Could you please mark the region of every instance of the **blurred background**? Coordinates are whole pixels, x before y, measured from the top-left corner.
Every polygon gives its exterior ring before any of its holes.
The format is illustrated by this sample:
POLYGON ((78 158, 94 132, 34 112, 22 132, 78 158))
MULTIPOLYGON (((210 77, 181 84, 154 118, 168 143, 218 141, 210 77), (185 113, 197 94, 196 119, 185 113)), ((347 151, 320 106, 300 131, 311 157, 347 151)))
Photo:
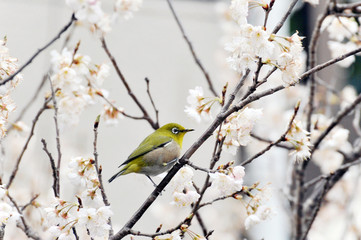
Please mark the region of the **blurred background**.
MULTIPOLYGON (((203 74, 196 65, 166 2, 162 0, 145 0, 140 10, 129 20, 119 19, 110 33, 105 36, 108 46, 134 93, 154 118, 154 113, 146 92, 145 76, 150 79, 150 89, 156 105, 160 112, 160 125, 175 122, 196 130, 184 138, 184 151, 196 140, 207 127, 207 123, 197 123, 185 115, 184 108, 189 90, 202 85, 206 96, 212 96, 203 74)), ((99 161, 103 168, 105 187, 114 215, 112 219, 115 231, 120 229, 140 206, 154 188, 147 178, 141 175, 131 174, 117 179, 109 185, 106 180, 116 172, 117 168, 128 156, 135 147, 153 130, 146 121, 137 121, 125 118, 116 126, 106 126, 100 122, 98 142, 99 161)), ((72 13, 62 0, 0 0, 0 38, 7 36, 11 56, 18 57, 20 64, 24 63, 36 50, 52 39, 70 19, 72 13)), ((229 5, 231 1, 174 1, 174 7, 199 58, 210 75, 219 94, 224 84, 229 81, 231 90, 237 78, 225 62, 227 54, 223 51, 227 33, 224 11, 229 5)), ((51 171, 48 158, 42 149, 41 138, 46 139, 52 154, 56 153, 54 120, 52 111, 47 111, 41 118, 36 128, 35 134, 20 166, 20 170, 12 188, 14 197, 24 204, 36 193, 40 193, 39 202, 46 202, 51 193, 51 171)), ((289 220, 280 200, 286 176, 285 164, 275 164, 266 160, 271 156, 287 156, 286 152, 275 150, 249 166, 246 172, 246 181, 251 184, 257 180, 266 185, 269 181, 273 193, 269 204, 274 206, 276 214, 269 220, 242 234, 250 239, 260 239, 265 236, 269 239, 276 239, 280 240, 289 238, 289 220)), ((142 114, 129 96, 110 63, 102 48, 98 36, 79 26, 74 29, 68 44, 70 50, 80 41, 79 53, 90 56, 93 63, 108 63, 111 67, 111 73, 102 86, 110 92, 109 98, 113 100, 129 114, 137 116, 142 114)), ((104 106, 97 104, 89 108, 82 114, 79 125, 62 129, 61 136, 63 167, 74 156, 93 157, 93 123, 104 106)), ((233 229, 241 229, 242 221, 243 205, 230 199, 205 209, 201 212, 209 229, 222 229, 213 233, 213 239, 240 239, 241 234, 233 229)), ((24 80, 13 94, 17 107, 17 111, 11 118, 15 119, 34 94, 43 77, 50 67, 50 50, 60 51, 69 30, 53 45, 37 57, 30 66, 23 71, 24 80)), ((184 218, 190 209, 181 209, 169 204, 171 200, 171 192, 166 190, 134 228, 146 232, 153 232, 162 223, 165 228, 172 227, 184 218)), ((318 9, 307 5, 299 4, 291 22, 287 22, 279 34, 287 36, 298 30, 301 36, 306 36, 305 47, 318 9)), ((6 160, 3 164, 4 174, 2 178, 7 179, 26 137, 22 136, 14 136, 5 141, 6 160)), ((201 166, 208 166, 214 142, 212 137, 196 153, 191 160, 201 166)), ((23 120, 29 127, 38 109, 42 106, 44 97, 49 88, 48 83, 38 94, 36 100, 26 112, 23 120)), ((270 15, 269 24, 271 30, 288 7, 289 0, 277 0, 270 15)), ((75 192, 67 178, 66 166, 61 173, 61 197, 71 200, 75 192)), ((355 64, 348 72, 339 72, 327 71, 330 76, 342 76, 341 85, 349 78, 351 82, 361 74, 355 64)), ((254 23, 263 23, 263 12, 255 9, 249 19, 254 23)), ((25 239, 21 234, 7 232, 6 239, 25 239)), ((232 160, 241 162, 231 155, 223 153, 222 164, 232 160)), ((196 172, 195 181, 201 184, 205 176, 203 172, 196 172)), ((103 9, 111 9, 114 1, 102 1, 103 9)), ((323 49, 319 62, 328 59, 327 49, 323 49)), ((196 226, 193 231, 201 233, 196 226)), ((154 180, 159 183, 161 177, 154 180)))

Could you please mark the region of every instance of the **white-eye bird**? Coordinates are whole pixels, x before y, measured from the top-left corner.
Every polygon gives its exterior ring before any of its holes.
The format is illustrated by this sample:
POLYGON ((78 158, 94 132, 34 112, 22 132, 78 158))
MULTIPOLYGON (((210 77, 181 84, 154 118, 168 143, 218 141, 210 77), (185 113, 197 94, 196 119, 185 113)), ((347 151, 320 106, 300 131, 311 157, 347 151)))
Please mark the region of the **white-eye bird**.
POLYGON ((181 125, 174 123, 170 123, 161 127, 145 138, 140 144, 130 155, 126 161, 119 166, 119 167, 123 166, 120 171, 109 179, 109 183, 119 176, 131 173, 136 173, 145 174, 152 182, 156 187, 156 185, 150 177, 151 176, 157 175, 170 169, 176 162, 180 156, 184 135, 188 132, 194 129, 186 129, 181 125))

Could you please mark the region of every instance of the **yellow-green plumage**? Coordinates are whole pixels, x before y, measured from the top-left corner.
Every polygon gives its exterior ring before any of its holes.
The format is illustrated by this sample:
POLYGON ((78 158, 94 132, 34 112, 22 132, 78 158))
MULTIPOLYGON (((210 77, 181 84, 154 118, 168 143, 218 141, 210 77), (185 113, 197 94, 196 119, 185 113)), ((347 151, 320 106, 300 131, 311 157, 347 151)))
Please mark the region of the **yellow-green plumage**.
POLYGON ((171 168, 177 160, 180 155, 182 146, 183 138, 186 133, 194 129, 186 129, 180 125, 175 123, 169 123, 156 130, 142 141, 138 147, 132 152, 126 161, 119 166, 119 167, 123 166, 119 172, 109 179, 109 183, 119 176, 131 173, 140 173, 149 176, 157 175, 171 168))

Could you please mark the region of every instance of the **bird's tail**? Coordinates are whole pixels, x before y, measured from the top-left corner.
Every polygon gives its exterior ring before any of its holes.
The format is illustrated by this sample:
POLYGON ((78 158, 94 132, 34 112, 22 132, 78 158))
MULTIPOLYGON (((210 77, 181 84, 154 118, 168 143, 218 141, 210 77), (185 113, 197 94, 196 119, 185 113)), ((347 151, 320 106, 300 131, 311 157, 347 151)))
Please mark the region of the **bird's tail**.
POLYGON ((113 180, 121 175, 123 175, 123 174, 125 171, 125 169, 123 169, 121 170, 110 178, 108 181, 109 183, 113 181, 113 180))

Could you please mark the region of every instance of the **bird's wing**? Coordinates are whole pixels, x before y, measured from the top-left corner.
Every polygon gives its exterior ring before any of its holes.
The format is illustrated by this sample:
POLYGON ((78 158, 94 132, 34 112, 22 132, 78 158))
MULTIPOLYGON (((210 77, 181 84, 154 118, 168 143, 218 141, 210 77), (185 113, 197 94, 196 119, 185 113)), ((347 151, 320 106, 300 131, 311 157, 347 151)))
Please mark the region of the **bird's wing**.
POLYGON ((143 141, 130 155, 126 161, 122 163, 119 167, 129 163, 131 161, 152 151, 156 149, 160 148, 164 146, 172 141, 172 138, 167 136, 157 136, 156 140, 155 142, 153 137, 152 141, 151 139, 152 143, 150 143, 151 136, 148 136, 147 138, 143 140, 143 141))

